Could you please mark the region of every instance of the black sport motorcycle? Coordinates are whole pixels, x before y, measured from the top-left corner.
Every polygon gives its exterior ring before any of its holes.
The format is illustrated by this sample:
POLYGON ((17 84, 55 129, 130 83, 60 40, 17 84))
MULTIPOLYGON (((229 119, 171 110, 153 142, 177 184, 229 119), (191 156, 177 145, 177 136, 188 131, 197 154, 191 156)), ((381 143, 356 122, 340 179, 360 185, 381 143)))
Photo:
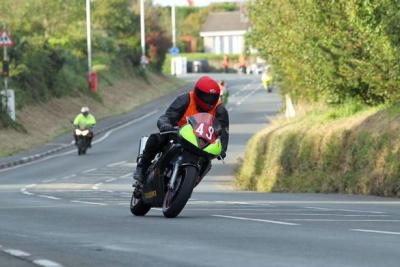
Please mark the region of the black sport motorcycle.
MULTIPOLYGON (((217 120, 211 115, 207 113, 199 113, 192 116, 187 119, 188 123, 178 130, 174 132, 167 132, 161 134, 167 134, 171 137, 168 145, 156 156, 145 175, 146 177, 143 188, 135 188, 131 200, 130 207, 131 213, 137 216, 145 216, 152 207, 162 207, 162 211, 165 217, 170 218, 178 216, 185 206, 191 195, 194 188, 211 168, 211 160, 217 158, 221 159, 222 145, 219 137, 221 128, 217 120)), ((139 158, 141 153, 144 148, 146 138, 142 138, 139 147, 139 158)))
POLYGON ((89 146, 90 139, 89 138, 92 133, 91 132, 89 129, 78 129, 78 128, 74 130, 74 132, 77 137, 77 141, 76 145, 78 150, 78 155, 82 155, 86 154, 87 150, 89 146))

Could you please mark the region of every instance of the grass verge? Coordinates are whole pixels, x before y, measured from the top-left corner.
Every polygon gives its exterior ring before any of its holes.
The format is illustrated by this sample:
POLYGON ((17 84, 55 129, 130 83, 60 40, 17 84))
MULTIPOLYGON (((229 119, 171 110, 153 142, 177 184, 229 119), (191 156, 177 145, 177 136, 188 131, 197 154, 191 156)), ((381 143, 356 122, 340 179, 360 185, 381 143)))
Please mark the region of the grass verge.
POLYGON ((311 192, 363 194, 400 197, 400 167, 398 163, 400 158, 400 106, 383 106, 372 108, 363 106, 356 103, 348 103, 341 106, 331 107, 320 106, 309 109, 294 119, 290 120, 278 118, 269 126, 258 133, 249 141, 245 157, 237 173, 235 183, 240 189, 268 192, 311 192))

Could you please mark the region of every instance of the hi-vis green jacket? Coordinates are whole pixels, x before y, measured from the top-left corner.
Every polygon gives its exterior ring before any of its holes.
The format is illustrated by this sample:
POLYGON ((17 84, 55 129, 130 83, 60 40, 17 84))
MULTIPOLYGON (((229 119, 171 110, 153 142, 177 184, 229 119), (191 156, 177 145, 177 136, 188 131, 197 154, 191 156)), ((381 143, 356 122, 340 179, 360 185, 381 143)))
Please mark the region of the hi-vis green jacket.
POLYGON ((75 118, 73 123, 75 127, 83 129, 89 128, 89 129, 94 127, 96 124, 96 120, 94 116, 90 114, 89 113, 86 117, 82 114, 78 114, 75 118))

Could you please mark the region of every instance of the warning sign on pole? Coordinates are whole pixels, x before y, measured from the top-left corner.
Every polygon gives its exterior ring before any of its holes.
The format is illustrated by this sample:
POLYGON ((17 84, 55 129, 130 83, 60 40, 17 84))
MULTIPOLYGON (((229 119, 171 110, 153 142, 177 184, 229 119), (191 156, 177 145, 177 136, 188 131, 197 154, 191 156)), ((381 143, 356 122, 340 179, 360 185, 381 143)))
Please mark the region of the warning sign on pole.
POLYGON ((13 45, 14 44, 10 36, 7 32, 3 31, 2 33, 1 31, 0 38, 0 47, 7 46, 8 46, 8 47, 13 45))

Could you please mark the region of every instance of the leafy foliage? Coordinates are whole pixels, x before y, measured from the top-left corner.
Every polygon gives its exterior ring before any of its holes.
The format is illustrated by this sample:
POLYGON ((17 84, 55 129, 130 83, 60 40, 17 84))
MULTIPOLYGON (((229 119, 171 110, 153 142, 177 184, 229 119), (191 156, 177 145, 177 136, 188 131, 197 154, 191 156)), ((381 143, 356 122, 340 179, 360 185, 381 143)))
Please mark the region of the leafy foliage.
MULTIPOLYGON (((15 46, 9 50, 11 64, 10 69, 10 87, 16 90, 17 102, 18 107, 21 108, 28 103, 45 101, 53 97, 60 97, 79 91, 88 92, 87 78, 86 10, 85 0, 71 0, 67 1, 59 0, 2 0, 2 8, 4 7, 5 20, 15 42, 15 46)), ((93 67, 99 73, 119 68, 127 63, 137 67, 140 63, 141 50, 140 43, 140 33, 139 0, 97 0, 92 2, 93 67)), ((149 0, 146 17, 151 26, 147 27, 149 44, 147 52, 156 69, 161 68, 165 55, 170 45, 169 39, 157 18, 162 13, 160 9, 152 6, 149 0)))
POLYGON ((253 25, 249 40, 274 67, 277 74, 281 77, 283 93, 291 93, 294 97, 314 101, 322 100, 332 103, 341 103, 350 98, 356 99, 368 104, 373 105, 385 102, 397 102, 400 98, 399 62, 400 58, 400 2, 396 0, 335 0, 331 1, 319 0, 296 1, 288 0, 256 0, 250 6, 250 18, 253 25))

